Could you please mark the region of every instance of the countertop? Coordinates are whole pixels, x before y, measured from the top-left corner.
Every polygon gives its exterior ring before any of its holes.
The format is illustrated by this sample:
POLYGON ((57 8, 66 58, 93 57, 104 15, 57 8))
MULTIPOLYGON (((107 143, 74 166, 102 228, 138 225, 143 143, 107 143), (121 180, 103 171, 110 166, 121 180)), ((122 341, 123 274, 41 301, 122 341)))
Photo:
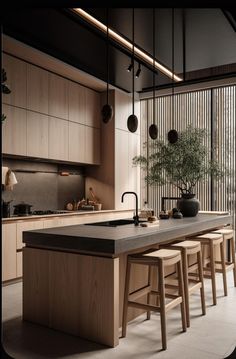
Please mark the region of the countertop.
POLYGON ((42 218, 44 219, 48 219, 56 217, 64 217, 80 215, 93 214, 104 213, 108 213, 117 212, 115 213, 122 212, 127 212, 134 211, 133 209, 129 209, 127 210, 95 210, 91 211, 85 210, 72 211, 68 211, 65 213, 61 213, 42 215, 38 215, 18 216, 13 216, 6 218, 2 218, 2 223, 14 222, 16 221, 40 219, 42 218))
POLYGON ((76 225, 54 228, 36 230, 23 232, 23 242, 32 247, 36 247, 75 251, 86 251, 98 253, 104 253, 115 256, 128 251, 163 242, 209 230, 232 223, 232 216, 227 214, 199 214, 195 217, 187 217, 180 219, 176 219, 160 220, 158 227, 147 227, 135 226, 131 224, 114 227, 107 227, 87 225, 76 225))

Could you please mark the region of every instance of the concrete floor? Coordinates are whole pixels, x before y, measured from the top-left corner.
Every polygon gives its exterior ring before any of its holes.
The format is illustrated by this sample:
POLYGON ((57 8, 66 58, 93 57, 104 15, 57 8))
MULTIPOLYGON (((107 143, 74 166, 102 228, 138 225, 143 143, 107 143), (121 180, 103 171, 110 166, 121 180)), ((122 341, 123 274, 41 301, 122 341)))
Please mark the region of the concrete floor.
POLYGON ((153 314, 150 321, 145 321, 145 315, 140 316, 128 325, 126 338, 120 339, 120 344, 115 348, 110 348, 40 326, 22 321, 22 282, 3 287, 2 293, 3 305, 2 313, 3 327, 3 345, 7 353, 14 358, 21 359, 47 358, 80 359, 88 358, 95 359, 108 359, 112 358, 133 359, 150 359, 154 358, 163 359, 179 358, 184 359, 222 359, 231 354, 236 345, 236 289, 233 285, 233 279, 232 272, 228 272, 228 296, 224 298, 221 275, 217 274, 218 302, 217 306, 212 306, 210 281, 205 279, 205 285, 207 312, 206 316, 201 316, 200 301, 198 292, 191 297, 191 326, 186 333, 181 333, 181 325, 180 312, 177 308, 169 312, 167 324, 168 346, 166 351, 161 351, 160 320, 158 314, 153 314))

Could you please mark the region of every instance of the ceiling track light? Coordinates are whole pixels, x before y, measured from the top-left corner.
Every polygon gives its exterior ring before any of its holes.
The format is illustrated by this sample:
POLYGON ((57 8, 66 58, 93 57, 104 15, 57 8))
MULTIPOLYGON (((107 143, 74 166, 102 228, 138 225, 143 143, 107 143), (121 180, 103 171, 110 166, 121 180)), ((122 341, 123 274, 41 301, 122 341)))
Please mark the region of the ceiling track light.
POLYGON ((132 72, 131 71, 133 67, 133 64, 131 62, 127 69, 128 72, 132 72))
POLYGON ((146 63, 152 66, 154 62, 154 67, 170 78, 177 82, 184 80, 177 75, 173 73, 170 69, 163 65, 154 58, 153 58, 136 46, 133 46, 132 42, 129 41, 125 38, 110 28, 108 27, 85 11, 80 8, 72 8, 71 10, 82 18, 89 23, 104 33, 108 32, 111 39, 127 49, 146 63))
POLYGON ((135 76, 136 78, 140 78, 139 77, 141 73, 141 65, 139 62, 139 66, 135 76))

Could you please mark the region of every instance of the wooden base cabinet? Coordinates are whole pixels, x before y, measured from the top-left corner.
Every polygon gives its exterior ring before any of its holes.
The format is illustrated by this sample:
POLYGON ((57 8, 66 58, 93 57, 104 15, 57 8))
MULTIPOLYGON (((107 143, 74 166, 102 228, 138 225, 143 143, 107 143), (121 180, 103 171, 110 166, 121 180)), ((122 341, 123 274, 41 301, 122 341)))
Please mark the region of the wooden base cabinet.
POLYGON ((51 328, 56 329, 113 347, 118 345, 119 315, 119 261, 117 257, 116 259, 69 253, 24 247, 23 252, 23 319, 47 326, 51 328))
POLYGON ((5 224, 2 228, 2 279, 3 281, 7 281, 16 278, 17 274, 16 259, 16 223, 13 223, 9 224, 5 224))

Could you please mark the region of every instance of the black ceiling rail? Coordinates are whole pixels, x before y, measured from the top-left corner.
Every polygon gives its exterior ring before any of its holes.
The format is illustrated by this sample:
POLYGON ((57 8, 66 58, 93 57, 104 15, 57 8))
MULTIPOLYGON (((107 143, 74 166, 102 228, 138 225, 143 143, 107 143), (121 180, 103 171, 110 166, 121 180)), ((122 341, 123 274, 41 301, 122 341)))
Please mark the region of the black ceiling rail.
MULTIPOLYGON (((57 9, 58 11, 63 10, 63 14, 65 14, 75 21, 77 24, 80 23, 85 27, 95 34, 97 36, 101 38, 105 41, 106 41, 106 33, 101 31, 101 30, 92 25, 81 17, 75 12, 71 9, 57 9)), ((129 57, 132 53, 132 49, 130 51, 120 44, 111 38, 109 38, 109 44, 111 45, 129 57)), ((150 65, 146 62, 140 57, 138 55, 134 54, 134 59, 137 63, 138 62, 149 70, 153 71, 153 67, 151 63, 150 64, 150 65)), ((116 29, 112 28, 112 26, 110 26, 110 28, 125 39, 131 43, 132 42, 128 37, 121 33, 116 29)), ((152 58, 152 55, 135 43, 135 47, 136 47, 147 55, 152 58)), ((172 70, 165 64, 158 59, 157 62, 166 68, 170 71, 172 70)), ((164 77, 170 78, 164 73, 162 73, 164 77)), ((154 74, 158 74, 158 69, 156 69, 154 74)))

